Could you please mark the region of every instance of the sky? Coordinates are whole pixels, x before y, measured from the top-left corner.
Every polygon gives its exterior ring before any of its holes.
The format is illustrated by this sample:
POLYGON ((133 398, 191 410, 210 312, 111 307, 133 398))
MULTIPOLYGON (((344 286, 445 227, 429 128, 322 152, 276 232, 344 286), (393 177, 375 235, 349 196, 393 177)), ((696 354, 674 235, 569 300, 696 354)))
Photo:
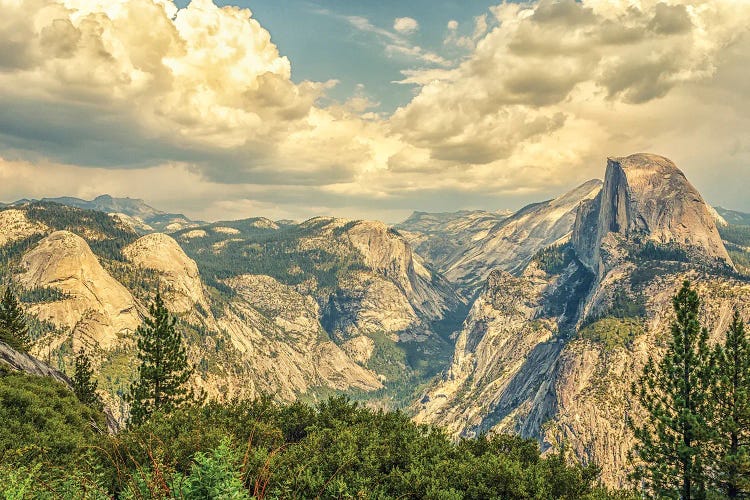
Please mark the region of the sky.
POLYGON ((677 164, 711 204, 750 212, 750 34, 750 0, 532 0, 527 2, 350 0, 177 0, 0 0, 0 200, 76 195, 87 200, 101 194, 141 198, 156 207, 209 221, 261 216, 277 219, 303 219, 320 214, 398 222, 414 210, 503 209, 551 198, 590 179, 603 177, 607 157, 646 151, 667 156, 677 164))

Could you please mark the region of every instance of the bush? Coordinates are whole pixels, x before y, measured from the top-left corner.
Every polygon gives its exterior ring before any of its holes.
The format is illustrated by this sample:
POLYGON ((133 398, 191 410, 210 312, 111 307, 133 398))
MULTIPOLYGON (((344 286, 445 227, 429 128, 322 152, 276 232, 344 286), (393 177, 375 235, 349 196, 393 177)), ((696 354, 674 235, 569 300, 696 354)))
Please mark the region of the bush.
POLYGON ((537 441, 506 435, 485 436, 455 442, 439 429, 414 424, 404 413, 372 410, 340 397, 330 399, 314 407, 302 403, 278 404, 266 397, 253 401, 214 402, 179 410, 170 415, 156 414, 145 424, 127 429, 117 436, 96 436, 84 416, 91 414, 62 385, 22 376, 4 376, 4 388, 2 421, 12 423, 1 439, 7 450, 14 434, 21 430, 20 445, 49 450, 50 460, 39 453, 25 454, 20 468, 4 453, 0 470, 1 491, 8 498, 102 498, 143 499, 168 498, 396 498, 503 498, 547 499, 608 498, 608 493, 595 489, 597 469, 569 463, 560 453, 542 457, 537 441), (21 408, 30 410, 32 431, 21 429, 21 408), (33 383, 45 401, 35 401, 27 384, 33 383))
POLYGON ((105 428, 103 415, 81 403, 69 389, 62 384, 49 378, 39 377, 22 374, 0 372, 0 454, 3 464, 30 465, 43 462, 46 470, 56 467, 69 467, 78 463, 98 438, 94 427, 105 428))
POLYGON ((233 500, 250 499, 249 494, 241 479, 240 464, 241 458, 234 449, 230 447, 228 439, 224 439, 218 447, 206 454, 200 452, 196 453, 190 475, 184 478, 179 477, 175 480, 178 497, 187 500, 220 499, 233 500))

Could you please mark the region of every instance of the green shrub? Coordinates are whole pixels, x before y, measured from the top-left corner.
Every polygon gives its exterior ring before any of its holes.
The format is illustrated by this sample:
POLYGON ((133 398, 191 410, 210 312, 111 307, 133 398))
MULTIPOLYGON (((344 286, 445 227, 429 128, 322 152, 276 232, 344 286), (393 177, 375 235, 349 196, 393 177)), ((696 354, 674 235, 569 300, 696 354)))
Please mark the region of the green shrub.
POLYGON ((39 377, 15 373, 0 373, 0 455, 4 464, 30 465, 42 461, 49 467, 65 467, 76 464, 98 438, 93 426, 105 428, 103 415, 81 403, 69 389, 62 384, 49 378, 39 377))
POLYGON ((596 321, 582 329, 579 333, 579 337, 601 344, 608 351, 612 351, 618 348, 630 348, 634 339, 644 333, 644 325, 642 320, 635 318, 624 318, 606 317, 596 321))
MULTIPOLYGON (((3 453, 0 468, 0 481, 6 498, 143 499, 170 498, 408 498, 459 499, 501 498, 548 499, 608 498, 608 493, 595 489, 597 468, 571 464, 558 453, 542 457, 537 441, 502 434, 455 442, 439 429, 414 424, 406 414, 368 409, 341 397, 330 399, 314 407, 302 403, 277 404, 269 396, 253 401, 211 402, 201 407, 184 408, 169 415, 154 414, 149 421, 112 436, 96 436, 83 415, 90 411, 59 384, 6 374, 0 394, 22 393, 3 397, 3 421, 16 422, 10 426, 16 433, 21 409, 37 409, 30 413, 35 432, 20 432, 32 446, 47 450, 51 455, 21 453, 23 464, 3 453), (31 379, 47 403, 36 401, 26 392, 31 379), (52 425, 58 418, 41 410, 49 403, 67 424, 52 425)), ((8 447, 12 434, 5 433, 2 439, 8 449, 16 450, 18 446, 8 447)))
POLYGON ((222 499, 229 500, 250 499, 249 492, 245 488, 241 478, 240 466, 241 458, 235 450, 230 447, 228 439, 224 439, 220 445, 209 453, 197 452, 194 458, 194 462, 188 477, 176 477, 175 482, 178 497, 187 500, 222 499))

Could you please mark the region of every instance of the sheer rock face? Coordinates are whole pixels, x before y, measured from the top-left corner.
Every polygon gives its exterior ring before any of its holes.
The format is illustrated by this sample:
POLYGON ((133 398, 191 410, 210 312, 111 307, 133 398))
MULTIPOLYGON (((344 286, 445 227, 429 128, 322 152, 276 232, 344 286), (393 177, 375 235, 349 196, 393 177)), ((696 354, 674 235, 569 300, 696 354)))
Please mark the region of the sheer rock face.
POLYGON ((414 253, 407 240, 382 222, 372 221, 354 221, 342 219, 318 217, 305 222, 299 226, 312 229, 309 236, 300 239, 298 246, 302 249, 322 249, 333 254, 361 260, 364 269, 340 276, 335 291, 323 305, 323 324, 338 342, 345 342, 355 337, 380 332, 395 340, 424 340, 432 334, 430 322, 440 320, 463 305, 462 299, 457 296, 452 286, 439 275, 426 267, 420 257, 414 253))
POLYGON ((541 317, 543 295, 552 284, 545 279, 546 275, 531 271, 522 277, 514 277, 505 271, 494 271, 490 276, 484 289, 475 302, 457 338, 454 356, 450 368, 443 379, 429 390, 416 408, 416 422, 445 425, 451 433, 469 437, 504 420, 508 431, 517 430, 514 414, 528 412, 529 406, 561 348, 553 339, 558 325, 552 320, 541 317))
POLYGON ((174 239, 164 234, 154 233, 142 237, 131 244, 123 250, 123 254, 130 262, 139 267, 156 271, 159 275, 162 286, 162 292, 170 312, 177 314, 190 312, 198 303, 204 310, 208 309, 208 302, 205 296, 198 268, 195 262, 187 256, 174 239))
POLYGON ((405 315, 418 313, 421 318, 429 321, 441 319, 445 313, 453 311, 461 301, 455 294, 450 284, 428 269, 421 258, 414 253, 407 240, 383 223, 378 221, 347 221, 333 218, 329 227, 322 231, 320 237, 324 238, 338 227, 344 230, 339 238, 346 240, 362 256, 364 263, 379 279, 386 278, 404 295, 414 313, 403 311, 405 315))
MULTIPOLYGON (((629 414, 637 421, 641 418, 630 394, 631 384, 636 383, 649 356, 660 356, 673 317, 671 299, 684 279, 690 279, 704 301, 702 317, 710 329, 712 343, 721 339, 730 321, 733 307, 738 307, 745 318, 750 318, 750 284, 694 270, 689 263, 672 263, 637 288, 637 293, 645 299, 642 327, 631 340, 611 347, 581 334, 550 303, 554 297, 568 295, 576 263, 558 276, 544 274, 532 264, 520 278, 499 271, 493 272, 460 331, 450 369, 427 390, 422 399, 412 406, 416 421, 444 426, 455 436, 473 436, 480 432, 511 432, 538 439, 545 450, 564 444, 584 463, 593 463, 602 467, 602 480, 611 487, 625 487, 629 469, 628 454, 635 441, 624 420, 629 414)), ((609 296, 625 291, 630 294, 634 267, 628 264, 615 268, 601 284, 594 281, 594 294, 581 293, 581 308, 600 308, 593 313, 605 312, 609 296)))
POLYGON ((410 302, 427 317, 431 319, 437 319, 454 304, 447 303, 448 297, 439 293, 436 288, 430 285, 434 275, 425 267, 421 259, 415 255, 407 241, 391 230, 384 223, 371 221, 358 223, 348 230, 347 234, 352 244, 363 256, 366 265, 376 272, 382 273, 386 277, 391 279, 404 293, 410 302))
POLYGON ((44 238, 37 246, 24 255, 21 261, 23 272, 18 278, 20 284, 27 289, 50 287, 57 289, 67 296, 65 299, 50 303, 31 305, 31 312, 46 320, 71 332, 74 340, 74 349, 79 348, 77 343, 82 337, 106 350, 114 346, 118 338, 136 329, 141 321, 134 298, 129 291, 107 273, 89 247, 85 240, 67 231, 57 231, 44 238))
POLYGON ((593 200, 582 203, 575 225, 572 240, 581 261, 601 277, 605 271, 607 261, 616 260, 622 242, 649 241, 659 244, 676 244, 700 255, 711 262, 724 261, 731 266, 731 261, 716 227, 715 213, 703 200, 701 196, 674 163, 663 157, 650 154, 635 154, 627 157, 608 159, 604 185, 599 195, 593 200))

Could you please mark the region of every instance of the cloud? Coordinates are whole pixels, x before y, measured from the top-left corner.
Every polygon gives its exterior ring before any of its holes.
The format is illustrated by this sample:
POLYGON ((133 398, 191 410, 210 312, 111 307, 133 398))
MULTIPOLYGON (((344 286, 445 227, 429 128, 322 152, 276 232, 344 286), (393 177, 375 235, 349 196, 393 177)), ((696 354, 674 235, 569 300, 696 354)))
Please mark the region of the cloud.
POLYGON ((253 18, 250 10, 233 7, 219 8, 209 0, 193 0, 185 9, 177 9, 171 2, 124 0, 102 3, 90 0, 16 2, 1 0, 4 17, 0 39, 11 42, 18 57, 2 61, 6 70, 0 73, 0 137, 6 149, 46 156, 59 162, 98 166, 136 167, 169 161, 190 162, 208 178, 225 182, 275 182, 278 178, 301 185, 350 179, 370 155, 356 146, 358 132, 373 127, 345 109, 322 109, 315 103, 334 82, 292 82, 290 60, 280 55, 268 32, 253 18), (303 152, 298 145, 317 143, 317 147, 303 152), (40 116, 45 119, 18 119, 40 116))
POLYGON ((465 34, 459 33, 459 23, 455 20, 450 20, 447 25, 447 34, 443 42, 444 46, 453 46, 459 49, 473 51, 477 41, 481 39, 487 32, 489 28, 488 18, 487 13, 474 17, 473 33, 469 34, 465 34))
POLYGON ((394 20, 393 29, 398 32, 402 34, 408 35, 418 31, 419 27, 419 23, 414 19, 410 17, 399 17, 394 20))
POLYGON ((731 180, 746 175, 750 160, 750 97, 746 91, 750 73, 750 3, 733 1, 565 0, 500 4, 470 23, 448 22, 445 49, 462 54, 459 65, 412 44, 400 30, 380 28, 361 16, 340 18, 378 41, 387 55, 409 61, 402 82, 415 86, 415 97, 389 116, 372 112, 378 101, 362 86, 342 104, 323 98, 336 82, 292 81, 290 61, 274 45, 269 34, 247 8, 218 7, 209 0, 195 0, 181 10, 168 0, 0 0, 0 199, 61 195, 94 196, 103 192, 142 197, 165 209, 185 211, 201 219, 259 215, 303 218, 319 212, 395 219, 414 208, 441 210, 483 206, 499 207, 542 199, 602 173, 604 157, 648 150, 672 157, 709 196, 730 196, 721 203, 743 208, 742 183, 731 180))
MULTIPOLYGON (((723 53, 745 33, 750 15, 750 4, 738 9, 732 1, 696 2, 669 5, 662 3, 632 2, 626 7, 613 2, 562 0, 542 0, 533 4, 502 4, 492 9, 498 25, 480 39, 470 57, 454 70, 442 71, 408 72, 405 82, 422 84, 420 92, 411 102, 396 111, 391 121, 393 128, 409 145, 426 150, 428 160, 472 164, 483 164, 494 169, 505 169, 510 161, 519 161, 539 144, 546 144, 557 150, 574 147, 561 142, 574 127, 584 127, 589 109, 606 109, 614 116, 618 113, 641 113, 645 122, 650 121, 647 105, 664 98, 676 88, 710 81, 716 73, 723 53), (621 27, 618 36, 612 36, 612 27, 616 24, 621 27)), ((613 122, 604 121, 589 125, 597 131, 568 139, 581 145, 605 131, 614 129, 613 122)), ((591 143, 590 149, 605 152, 591 143)), ((451 24, 452 33, 459 27, 451 24)))
POLYGON ((417 30, 419 26, 416 20, 409 18, 397 18, 394 23, 394 32, 374 25, 368 18, 361 16, 342 16, 325 10, 319 12, 346 20, 354 28, 362 32, 375 35, 382 45, 389 56, 403 56, 410 60, 426 63, 431 65, 450 66, 451 62, 438 54, 411 43, 405 35, 411 34, 417 30))

